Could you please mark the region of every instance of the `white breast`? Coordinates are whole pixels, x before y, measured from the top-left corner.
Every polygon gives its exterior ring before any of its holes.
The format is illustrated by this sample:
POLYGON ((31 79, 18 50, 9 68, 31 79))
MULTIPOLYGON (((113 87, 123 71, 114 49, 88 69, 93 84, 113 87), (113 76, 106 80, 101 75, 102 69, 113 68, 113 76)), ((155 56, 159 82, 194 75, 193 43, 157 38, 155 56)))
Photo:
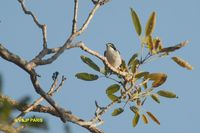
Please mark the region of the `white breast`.
POLYGON ((109 46, 105 54, 105 55, 108 61, 113 67, 118 68, 121 64, 122 60, 121 62, 121 58, 120 55, 118 51, 115 51, 111 48, 109 46))

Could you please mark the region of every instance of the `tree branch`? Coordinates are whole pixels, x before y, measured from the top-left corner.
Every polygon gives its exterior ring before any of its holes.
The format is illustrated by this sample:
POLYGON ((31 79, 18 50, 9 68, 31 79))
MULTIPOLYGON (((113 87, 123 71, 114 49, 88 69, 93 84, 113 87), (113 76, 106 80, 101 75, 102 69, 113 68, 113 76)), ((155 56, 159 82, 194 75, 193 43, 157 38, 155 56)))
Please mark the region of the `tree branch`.
POLYGON ((110 64, 107 60, 106 57, 105 57, 101 55, 97 52, 92 50, 86 46, 83 42, 78 42, 75 46, 71 46, 71 48, 75 47, 79 47, 80 48, 86 52, 98 58, 104 62, 102 63, 105 63, 109 68, 110 69, 114 72, 120 75, 127 81, 129 81, 132 77, 134 75, 128 74, 130 73, 120 71, 120 70, 115 68, 111 65, 110 64))
MULTIPOLYGON (((63 44, 64 45, 58 48, 57 47, 55 51, 54 49, 55 54, 49 58, 47 59, 42 60, 38 59, 36 59, 36 58, 32 60, 29 64, 31 65, 29 66, 35 67, 39 65, 43 65, 50 64, 56 60, 66 49, 69 49, 68 45, 70 45, 73 40, 82 33, 83 33, 89 24, 95 13, 100 6, 100 4, 96 4, 92 10, 90 12, 87 19, 86 20, 83 25, 78 31, 73 34, 71 34, 69 38, 68 37, 67 41, 63 44)), ((47 54, 51 53, 53 52, 49 52, 52 50, 47 49, 49 50, 42 51, 40 55, 42 57, 43 57, 47 54)), ((76 12, 78 11, 73 11, 76 12)), ((76 7, 76 4, 75 5, 76 7)), ((72 28, 73 30, 73 27, 72 28)))
POLYGON ((32 19, 33 17, 34 22, 38 27, 39 28, 42 30, 43 40, 43 49, 46 49, 47 47, 47 34, 46 29, 47 31, 47 26, 44 24, 40 24, 38 20, 37 19, 37 18, 31 11, 27 10, 24 4, 24 0, 18 0, 18 1, 20 4, 25 14, 30 15, 31 15, 32 19))
MULTIPOLYGON (((105 133, 96 127, 92 125, 94 124, 93 123, 89 121, 86 121, 70 113, 65 111, 63 112, 66 117, 67 115, 68 121, 85 128, 91 132, 94 133, 105 133)), ((47 113, 53 115, 57 117, 60 117, 60 115, 54 108, 46 106, 41 105, 37 105, 33 107, 31 111, 36 112, 43 113, 47 113)), ((29 108, 32 105, 24 104, 20 103, 15 100, 12 99, 6 96, 0 95, 0 99, 9 102, 12 106, 16 107, 19 111, 23 111, 29 108)))
POLYGON ((69 111, 67 111, 62 108, 61 109, 57 103, 55 103, 55 102, 51 97, 44 92, 40 85, 36 75, 35 74, 31 74, 30 77, 33 85, 37 93, 41 95, 50 105, 52 105, 59 114, 61 119, 64 123, 67 121, 67 117, 65 116, 63 112, 65 111, 69 113, 71 112, 69 111))
MULTIPOLYGON (((68 44, 66 48, 67 49, 76 48, 80 48, 86 52, 97 57, 98 58, 104 63, 114 72, 120 75, 127 81, 129 81, 132 77, 134 75, 129 74, 131 73, 123 72, 115 68, 111 65, 109 63, 106 58, 107 57, 105 57, 101 55, 97 52, 93 50, 92 50, 86 46, 83 42, 78 42, 74 44, 68 44)), ((58 47, 58 48, 47 49, 49 50, 49 53, 55 53, 60 52, 58 51, 62 48, 58 47)), ((49 63, 49 61, 48 60, 45 60, 41 61, 36 62, 41 65, 44 65, 49 63)))
POLYGON ((95 13, 98 9, 100 6, 99 2, 98 4, 96 4, 92 10, 90 12, 87 19, 86 20, 82 26, 75 34, 75 36, 79 36, 82 32, 83 33, 88 26, 95 13))
MULTIPOLYGON (((67 79, 64 77, 62 77, 62 80, 58 87, 56 88, 58 81, 58 74, 57 72, 53 73, 57 75, 53 75, 55 76, 53 80, 54 80, 54 81, 51 86, 49 92, 47 92, 47 95, 51 96, 61 88, 64 83, 64 81, 67 79)), ((15 119, 20 118, 18 117, 22 117, 27 113, 33 110, 34 107, 41 103, 44 99, 45 98, 41 97, 39 98, 32 103, 28 108, 20 113, 15 119)), ((14 119, 12 122, 11 120, 11 125, 14 125, 15 123, 14 119)))
POLYGON ((26 72, 30 74, 30 77, 33 85, 37 93, 39 94, 55 108, 59 113, 62 121, 65 122, 66 122, 66 119, 64 115, 63 117, 63 109, 58 106, 52 98, 45 93, 41 87, 37 78, 38 75, 37 74, 34 69, 33 70, 31 66, 30 68, 30 66, 27 62, 27 61, 16 55, 12 53, 5 48, 4 48, 2 44, 0 44, 0 53, 1 57, 2 57, 6 60, 11 62, 15 64, 26 71, 26 72))
POLYGON ((27 72, 31 71, 29 70, 31 69, 25 66, 28 64, 28 63, 29 62, 19 56, 11 52, 7 49, 0 43, 0 56, 4 59, 15 64, 27 72))
MULTIPOLYGON (((74 0, 74 18, 72 28, 72 33, 66 41, 61 47, 49 49, 47 47, 47 40, 46 25, 40 24, 36 17, 32 12, 27 10, 24 4, 24 0, 18 0, 25 14, 30 15, 33 19, 34 23, 42 30, 43 40, 43 48, 38 55, 29 62, 18 56, 12 53, 5 48, 4 48, 2 44, 0 44, 0 56, 6 60, 11 62, 15 64, 26 71, 26 72, 30 74, 30 78, 34 87, 36 92, 41 95, 41 98, 36 100, 33 104, 28 106, 24 112, 25 113, 26 113, 32 110, 33 112, 36 108, 39 109, 37 108, 41 109, 38 111, 51 112, 53 116, 54 115, 58 117, 60 117, 63 122, 66 122, 66 120, 81 126, 87 129, 93 133, 103 133, 103 132, 90 122, 85 121, 73 115, 68 111, 64 110, 64 109, 59 107, 51 97, 50 98, 51 94, 46 94, 46 93, 42 88, 39 83, 38 76, 34 69, 36 67, 39 65, 44 65, 49 64, 53 62, 67 49, 69 49, 75 47, 79 47, 84 50, 93 55, 94 55, 99 58, 109 66, 110 66, 112 71, 116 72, 117 70, 111 66, 105 58, 105 57, 98 54, 98 53, 95 55, 95 51, 90 50, 90 49, 83 45, 78 46, 74 46, 70 44, 74 39, 85 31, 93 17, 98 8, 103 4, 101 3, 107 1, 105 0, 101 0, 97 3, 95 5, 91 11, 90 12, 86 20, 83 24, 81 28, 77 31, 77 26, 78 4, 78 0, 74 0), (47 107, 49 108, 45 108, 38 105, 44 98, 53 108, 47 107), (54 52, 54 55, 49 58, 45 60, 42 60, 42 58, 49 54, 54 52)), ((55 89, 52 93, 58 90, 59 89, 55 89)), ((52 88, 54 88, 53 85, 52 88)))
POLYGON ((74 34, 77 30, 77 23, 78 9, 78 0, 74 0, 74 15, 72 29, 72 34, 74 34))

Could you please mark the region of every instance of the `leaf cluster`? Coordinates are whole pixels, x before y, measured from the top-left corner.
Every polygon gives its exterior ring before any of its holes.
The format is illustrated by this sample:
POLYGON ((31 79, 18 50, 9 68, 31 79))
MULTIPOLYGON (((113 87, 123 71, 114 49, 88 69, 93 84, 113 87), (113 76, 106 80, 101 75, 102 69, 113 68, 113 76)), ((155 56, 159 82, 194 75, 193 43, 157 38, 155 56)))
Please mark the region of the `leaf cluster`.
MULTIPOLYGON (((158 37, 154 37, 153 34, 155 29, 156 23, 156 12, 152 12, 149 17, 145 27, 144 36, 142 36, 142 26, 140 22, 139 16, 137 15, 136 11, 131 8, 130 11, 133 24, 136 32, 141 42, 141 47, 142 49, 140 53, 133 53, 127 64, 125 60, 123 60, 119 70, 123 72, 128 72, 127 76, 131 76, 130 81, 116 73, 112 72, 106 65, 103 69, 100 67, 93 61, 89 57, 81 56, 81 60, 91 68, 100 74, 92 74, 85 72, 81 72, 74 75, 79 79, 87 81, 93 81, 99 79, 100 75, 104 75, 102 77, 112 80, 117 83, 111 85, 107 88, 105 92, 108 98, 112 103, 116 103, 120 106, 112 111, 112 116, 117 116, 123 113, 127 105, 129 105, 129 109, 134 113, 134 118, 133 116, 132 122, 133 128, 137 125, 140 117, 145 124, 149 124, 149 118, 159 125, 160 123, 156 116, 152 112, 148 111, 143 111, 143 106, 147 99, 150 98, 157 103, 160 104, 160 97, 171 98, 179 98, 175 93, 165 90, 157 90, 157 88, 161 87, 166 81, 168 77, 166 73, 161 72, 157 72, 141 71, 140 67, 146 63, 150 62, 152 59, 164 57, 169 56, 173 52, 187 45, 188 42, 186 41, 173 46, 168 47, 164 47, 162 40, 158 37), (117 76, 117 78, 112 78, 113 74, 117 76), (143 56, 146 50, 146 55, 144 58, 143 56)), ((192 70, 193 68, 190 64, 179 57, 172 57, 170 58, 180 66, 189 70, 192 70)))

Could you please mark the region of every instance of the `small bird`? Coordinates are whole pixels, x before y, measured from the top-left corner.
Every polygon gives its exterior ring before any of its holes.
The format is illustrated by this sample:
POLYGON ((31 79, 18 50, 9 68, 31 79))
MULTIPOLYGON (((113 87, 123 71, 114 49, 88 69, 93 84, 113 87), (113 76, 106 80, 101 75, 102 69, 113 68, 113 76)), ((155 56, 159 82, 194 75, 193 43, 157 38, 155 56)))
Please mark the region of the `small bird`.
POLYGON ((118 68, 119 68, 122 62, 121 55, 120 57, 120 52, 118 51, 114 45, 115 44, 109 43, 107 43, 106 46, 106 52, 105 50, 104 55, 107 59, 110 64, 117 69, 118 68))

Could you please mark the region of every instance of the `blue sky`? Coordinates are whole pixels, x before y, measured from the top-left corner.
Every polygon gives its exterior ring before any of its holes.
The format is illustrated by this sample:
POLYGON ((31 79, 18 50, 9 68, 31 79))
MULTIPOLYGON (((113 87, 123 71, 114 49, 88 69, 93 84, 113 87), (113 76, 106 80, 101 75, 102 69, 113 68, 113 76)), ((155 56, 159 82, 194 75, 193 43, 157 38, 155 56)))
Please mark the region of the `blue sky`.
MULTIPOLYGON (((168 81, 159 89, 166 89, 175 92, 179 97, 179 99, 161 99, 161 104, 159 105, 154 102, 149 98, 146 104, 145 109, 150 111, 155 114, 161 122, 160 127, 151 121, 149 125, 145 125, 140 120, 137 127, 133 128, 131 124, 133 114, 128 109, 121 115, 117 117, 111 117, 111 109, 103 118, 106 123, 100 127, 107 133, 122 132, 130 133, 133 132, 152 132, 156 133, 181 132, 199 132, 199 111, 200 113, 199 103, 200 99, 199 97, 200 91, 199 87, 200 72, 199 68, 200 64, 198 57, 200 48, 199 44, 200 26, 199 9, 200 1, 196 0, 169 0, 165 1, 151 0, 147 1, 141 0, 113 0, 98 10, 88 28, 76 41, 82 41, 89 47, 103 54, 106 42, 113 42, 120 51, 123 58, 127 61, 132 55, 140 49, 140 43, 131 21, 130 12, 129 8, 131 7, 137 11, 144 29, 147 20, 152 11, 157 12, 157 23, 154 35, 161 38, 165 46, 173 45, 185 40, 191 41, 188 46, 172 54, 179 56, 188 61, 194 66, 194 71, 189 71, 179 67, 169 58, 165 58, 151 63, 144 66, 143 69, 153 72, 166 72, 168 75, 168 81)), ((100 105, 107 105, 109 101, 105 94, 105 89, 114 82, 102 79, 92 82, 87 82, 78 80, 73 76, 78 72, 84 72, 96 73, 80 61, 80 55, 85 55, 90 57, 101 66, 104 66, 99 60, 78 49, 67 50, 57 61, 50 65, 38 67, 37 71, 41 76, 40 81, 43 87, 47 91, 51 84, 51 77, 53 72, 59 71, 61 75, 65 75, 67 79, 63 88, 53 98, 63 107, 69 108, 73 113, 85 119, 90 119, 94 114, 95 108, 94 101, 97 100, 100 105)), ((42 48, 42 39, 41 32, 34 24, 30 16, 24 15, 17 0, 3 0, 0 5, 0 42, 11 51, 27 59, 33 58, 42 48)), ((48 47, 55 47, 63 44, 71 31, 72 16, 73 10, 73 0, 67 0, 51 1, 45 0, 41 1, 33 0, 26 1, 27 8, 33 11, 37 16, 40 22, 47 24, 48 47)), ((31 96, 33 100, 38 97, 33 88, 27 74, 22 70, 11 63, 0 58, 0 72, 3 76, 4 80, 4 93, 9 96, 15 99, 20 99, 23 95, 27 95, 31 96)), ((79 28, 93 6, 89 0, 87 2, 80 0, 78 22, 79 28)), ((50 123, 50 128, 49 133, 59 132, 63 132, 63 125, 60 119, 47 115, 45 115, 50 123)), ((74 133, 88 133, 88 131, 75 125, 70 124, 74 133)), ((38 116, 43 116, 43 114, 38 114, 38 116)), ((43 104, 48 104, 44 101, 43 104)))

